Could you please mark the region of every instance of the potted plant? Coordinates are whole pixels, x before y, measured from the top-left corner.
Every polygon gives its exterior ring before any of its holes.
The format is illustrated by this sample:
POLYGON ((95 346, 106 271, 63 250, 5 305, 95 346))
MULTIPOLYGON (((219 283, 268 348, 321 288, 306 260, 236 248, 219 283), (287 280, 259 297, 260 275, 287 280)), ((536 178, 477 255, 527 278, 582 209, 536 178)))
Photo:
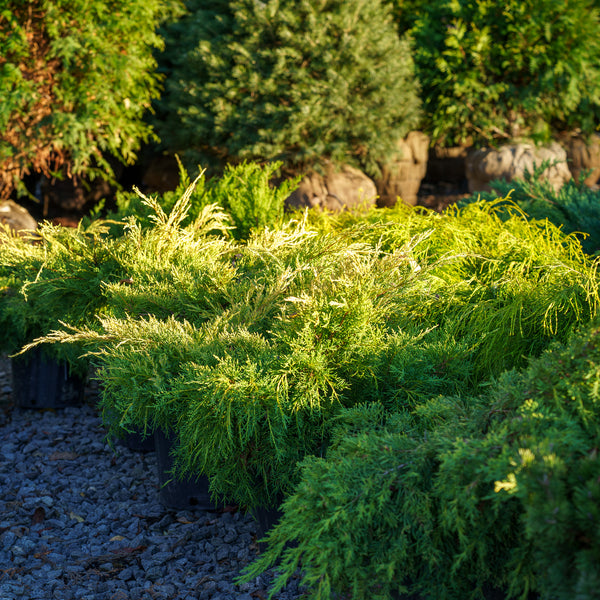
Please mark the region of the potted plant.
MULTIPOLYGON (((208 476, 214 493, 252 509, 276 507, 282 496, 293 490, 298 476, 298 463, 305 456, 324 454, 341 410, 363 402, 380 402, 388 411, 410 410, 432 393, 455 393, 458 388, 474 388, 505 369, 524 364, 526 356, 538 354, 553 339, 562 339, 599 309, 598 283, 594 264, 584 255, 578 241, 550 225, 527 220, 519 211, 503 222, 491 204, 480 203, 443 215, 399 207, 357 219, 351 215, 335 217, 324 234, 305 221, 255 233, 245 243, 229 244, 209 237, 198 244, 218 244, 220 251, 199 253, 195 244, 179 244, 177 252, 147 252, 144 265, 150 270, 137 274, 144 286, 126 285, 133 307, 159 287, 161 313, 100 319, 101 331, 85 330, 55 332, 54 339, 90 344, 101 371, 104 418, 114 429, 136 427, 152 432, 158 429, 175 435, 175 475, 208 476), (168 260, 159 270, 155 260, 168 260)), ((185 227, 180 236, 192 235, 185 227)))
POLYGON ((207 214, 218 215, 215 210, 205 209, 195 223, 195 230, 176 236, 170 234, 170 230, 176 230, 189 209, 189 197, 201 174, 176 205, 168 218, 154 199, 142 198, 149 204, 148 211, 156 210, 154 225, 148 227, 145 235, 135 219, 108 222, 100 219, 82 221, 76 229, 42 223, 38 229, 34 240, 18 237, 5 228, 0 233, 0 276, 4 285, 0 303, 0 319, 4 326, 2 332, 2 349, 13 355, 16 367, 13 372, 17 378, 14 386, 19 404, 24 407, 53 407, 72 402, 72 392, 80 399, 83 383, 88 371, 89 361, 81 356, 84 352, 76 345, 39 346, 31 342, 67 322, 73 326, 97 327, 97 319, 111 304, 116 312, 129 310, 129 301, 121 307, 115 299, 121 290, 132 285, 132 278, 137 272, 134 268, 146 264, 149 256, 163 258, 163 266, 169 262, 180 246, 187 244, 197 249, 192 238, 196 235, 202 237, 202 223, 209 228, 220 226, 219 218, 207 218, 207 214))
MULTIPOLYGON (((22 294, 22 289, 26 282, 34 279, 43 262, 44 256, 42 247, 32 238, 25 238, 16 235, 6 228, 1 228, 0 233, 0 345, 2 352, 13 354, 20 350, 24 344, 43 332, 41 315, 30 312, 30 308, 22 294)), ((70 375, 68 363, 57 356, 53 360, 52 351, 46 352, 38 347, 25 357, 12 357, 11 362, 13 399, 18 406, 25 408, 37 408, 54 407, 80 402, 83 386, 77 377, 70 375)))
POLYGON ((13 235, 6 229, 0 230, 0 276, 3 286, 0 298, 1 346, 3 351, 12 355, 13 369, 13 391, 18 406, 34 408, 56 407, 81 401, 88 366, 87 361, 80 359, 78 349, 73 346, 26 348, 32 341, 58 327, 62 320, 80 324, 93 321, 95 313, 100 310, 102 303, 101 289, 104 281, 119 276, 118 241, 104 239, 106 229, 97 221, 85 230, 83 226, 73 229, 43 223, 39 228, 34 239, 25 239, 13 235))

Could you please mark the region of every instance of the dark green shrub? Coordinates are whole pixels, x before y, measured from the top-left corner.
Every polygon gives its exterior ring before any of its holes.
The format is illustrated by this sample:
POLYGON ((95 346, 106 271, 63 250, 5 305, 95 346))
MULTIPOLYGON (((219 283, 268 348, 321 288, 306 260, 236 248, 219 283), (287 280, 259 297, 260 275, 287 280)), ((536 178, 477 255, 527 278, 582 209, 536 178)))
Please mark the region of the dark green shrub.
MULTIPOLYGON (((600 191, 592 189, 583 183, 578 183, 573 180, 567 182, 557 192, 549 182, 540 176, 545 166, 541 166, 532 173, 527 172, 523 178, 510 181, 495 181, 491 183, 492 192, 481 192, 467 199, 460 201, 459 205, 463 205, 483 199, 493 201, 499 198, 510 198, 505 215, 510 216, 510 207, 513 203, 518 205, 529 217, 542 220, 547 219, 567 233, 575 233, 580 241, 585 252, 592 254, 600 250, 600 191)), ((502 205, 496 202, 500 209, 502 205)))
POLYGON ((463 525, 463 535, 478 537, 481 521, 487 521, 492 529, 504 520, 507 511, 518 509, 521 541, 514 554, 521 554, 521 563, 514 563, 512 575, 519 578, 519 567, 534 573, 536 584, 543 598, 590 600, 597 597, 600 580, 600 533, 598 526, 600 515, 600 462, 598 458, 598 440, 600 436, 600 328, 597 320, 577 334, 566 347, 555 346, 538 359, 518 378, 508 378, 501 382, 494 407, 495 421, 486 437, 469 444, 459 443, 440 472, 441 481, 449 475, 455 480, 444 488, 441 498, 454 514, 447 524, 456 530, 463 525), (461 471, 467 459, 471 468, 461 471))
POLYGON ((538 591, 543 600, 580 598, 586 600, 596 599, 600 574, 600 535, 597 524, 600 517, 600 464, 597 445, 600 434, 600 328, 597 321, 576 334, 566 346, 554 345, 523 372, 507 372, 482 397, 442 397, 425 402, 410 412, 390 416, 373 405, 340 419, 339 428, 326 458, 309 457, 303 461, 300 484, 283 505, 284 518, 268 536, 269 550, 245 572, 250 579, 279 561, 279 576, 271 593, 275 594, 300 566, 306 584, 310 586, 310 598, 325 599, 335 594, 351 593, 353 598, 391 598, 391 591, 407 591, 434 598, 482 597, 483 590, 501 589, 507 598, 526 597, 529 591, 538 591))
POLYGON ((0 95, 2 99, 0 110, 0 197, 6 197, 30 170, 50 176, 57 174, 111 174, 111 168, 107 159, 111 155, 125 162, 132 162, 141 143, 150 137, 151 129, 142 119, 152 99, 157 97, 159 80, 152 51, 164 44, 155 30, 168 14, 179 7, 179 0, 136 0, 122 4, 112 0, 74 1, 61 0, 24 2, 20 0, 5 0, 0 11, 0 95))
POLYGON ((266 2, 239 0, 207 4, 198 0, 189 0, 187 15, 165 30, 167 48, 161 61, 167 73, 166 93, 160 103, 161 121, 155 126, 167 147, 183 156, 194 165, 212 160, 222 164, 242 160, 282 160, 286 165, 301 170, 329 158, 364 166, 371 171, 394 151, 396 142, 418 123, 418 91, 413 72, 412 53, 407 39, 399 40, 387 8, 378 0, 270 0, 266 2))
POLYGON ((420 7, 411 31, 415 41, 415 62, 422 92, 426 126, 435 142, 448 146, 459 144, 469 138, 477 144, 488 144, 525 136, 546 139, 556 130, 580 128, 586 133, 594 132, 600 113, 598 99, 600 80, 600 25, 596 3, 591 0, 560 2, 553 0, 510 0, 500 3, 493 0, 436 0, 420 7))
MULTIPOLYGON (((349 597, 357 600, 368 599, 390 600, 393 592, 423 594, 419 597, 449 599, 468 597, 485 583, 475 569, 456 578, 453 573, 453 560, 459 542, 439 526, 440 514, 443 510, 435 497, 436 478, 441 455, 452 447, 453 438, 468 436, 477 430, 478 420, 475 415, 482 402, 476 399, 442 398, 420 407, 429 426, 423 424, 418 414, 400 413, 391 416, 375 404, 340 413, 335 443, 328 449, 326 458, 308 457, 301 464, 301 479, 293 494, 282 505, 284 515, 280 523, 268 533, 268 550, 245 571, 244 579, 251 579, 276 563, 277 576, 269 597, 274 597, 299 567, 302 572, 302 583, 308 587, 307 597, 313 600, 349 597)), ((499 569, 496 578, 501 579, 503 574, 499 569)))

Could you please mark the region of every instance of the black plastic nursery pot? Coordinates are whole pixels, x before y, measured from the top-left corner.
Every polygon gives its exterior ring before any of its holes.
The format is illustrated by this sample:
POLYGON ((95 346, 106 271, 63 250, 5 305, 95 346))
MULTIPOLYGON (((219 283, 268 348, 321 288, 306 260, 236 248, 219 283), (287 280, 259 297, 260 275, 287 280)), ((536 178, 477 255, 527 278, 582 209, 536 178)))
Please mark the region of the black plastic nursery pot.
POLYGON ((257 539, 260 552, 267 550, 267 544, 259 541, 264 538, 271 528, 278 524, 279 521, 283 515, 283 512, 278 509, 266 508, 262 507, 254 508, 251 513, 258 525, 257 530, 257 539))
POLYGON ((160 488, 159 495, 159 500, 165 507, 177 510, 196 510, 215 511, 220 509, 224 505, 217 505, 212 501, 209 491, 209 482, 207 476, 201 476, 197 479, 177 480, 172 477, 173 459, 171 455, 171 450, 173 446, 173 437, 166 434, 158 428, 154 433, 155 450, 157 458, 158 476, 160 488))
POLYGON ((30 409, 63 408, 69 406, 77 406, 82 404, 84 399, 85 378, 79 377, 71 373, 68 363, 52 359, 44 354, 40 348, 35 348, 22 355, 11 359, 12 381, 12 392, 15 405, 21 408, 30 409))
POLYGON ((132 451, 145 453, 155 451, 156 448, 154 436, 150 435, 145 436, 140 432, 133 431, 129 432, 126 432, 123 436, 119 438, 119 443, 123 446, 132 451))

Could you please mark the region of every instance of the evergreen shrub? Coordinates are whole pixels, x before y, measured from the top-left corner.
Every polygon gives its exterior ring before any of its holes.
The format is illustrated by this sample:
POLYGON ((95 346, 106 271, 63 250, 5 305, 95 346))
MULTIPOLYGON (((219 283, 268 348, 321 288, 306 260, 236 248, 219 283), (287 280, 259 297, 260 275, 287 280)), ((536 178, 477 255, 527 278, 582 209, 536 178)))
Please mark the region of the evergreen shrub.
POLYGON ((306 457, 301 466, 301 479, 294 493, 283 503, 284 517, 268 535, 269 550, 247 569, 243 579, 250 579, 277 563, 278 574, 270 597, 279 591, 300 566, 310 599, 323 599, 349 594, 354 598, 392 598, 397 591, 450 600, 459 597, 481 598, 494 589, 508 598, 524 598, 533 591, 543 600, 580 598, 586 600, 596 599, 600 572, 600 538, 598 530, 600 490, 600 467, 597 444, 600 431, 600 327, 597 319, 576 333, 566 345, 555 344, 522 372, 506 371, 483 396, 435 397, 409 412, 390 415, 372 405, 345 415, 326 457, 306 457))
POLYGON ((435 496, 436 480, 441 455, 451 447, 454 437, 467 437, 477 431, 478 420, 475 415, 482 402, 476 399, 442 397, 423 404, 420 409, 434 425, 428 428, 420 421, 418 411, 389 414, 375 404, 365 405, 340 413, 334 444, 329 448, 325 457, 309 456, 301 463, 301 479, 293 493, 283 502, 283 519, 267 534, 268 550, 244 571, 243 580, 249 580, 275 565, 276 578, 268 596, 275 597, 300 567, 302 576, 301 583, 307 587, 307 597, 312 600, 342 598, 390 600, 398 592, 448 600, 471 594, 478 584, 472 577, 455 580, 452 576, 452 558, 458 543, 439 526, 441 507, 435 496))
MULTIPOLYGON (((186 215, 181 224, 185 226, 200 216, 202 210, 209 205, 216 204, 226 211, 231 223, 229 228, 233 237, 237 239, 247 239, 252 229, 260 229, 266 226, 276 227, 282 224, 284 217, 284 204, 286 199, 298 183, 298 179, 294 178, 284 181, 278 185, 271 184, 281 166, 280 162, 262 164, 245 161, 237 165, 227 165, 222 174, 207 181, 203 172, 196 180, 190 196, 190 205, 186 215)), ((133 216, 142 227, 150 225, 155 212, 139 192, 118 192, 116 199, 118 210, 111 218, 121 219, 133 216)), ((190 186, 190 178, 184 167, 180 163, 180 183, 176 190, 165 192, 155 197, 157 202, 165 214, 169 214, 177 202, 190 186)))
POLYGON ((34 278, 43 260, 43 250, 15 232, 7 226, 0 224, 0 351, 9 354, 15 352, 20 349, 22 345, 40 333, 39 328, 33 323, 28 323, 22 305, 24 301, 20 294, 24 281, 34 278))
POLYGON ((213 491, 249 507, 275 503, 280 494, 290 493, 299 477, 297 463, 306 455, 322 456, 329 445, 340 412, 362 403, 377 404, 390 414, 414 411, 436 394, 477 394, 481 384, 504 369, 523 364, 527 356, 539 354, 553 339, 565 339, 576 324, 587 321, 599 310, 597 263, 582 253, 578 242, 551 225, 528 221, 518 212, 504 222, 485 201, 445 215, 405 208, 370 213, 360 225, 354 216, 337 217, 332 225, 311 226, 309 215, 274 229, 255 230, 244 244, 226 239, 212 219, 217 208, 208 206, 203 218, 183 227, 191 190, 167 216, 155 199, 145 199, 156 211, 156 225, 145 232, 132 218, 127 233, 132 251, 125 280, 103 286, 109 304, 100 331, 88 328, 58 331, 46 339, 86 343, 102 370, 105 414, 112 428, 169 429, 178 437, 176 469, 189 474, 208 474, 213 491))
POLYGON ((396 142, 419 123, 418 87, 415 80, 410 42, 406 37, 399 39, 387 6, 379 0, 269 0, 265 2, 237 0, 207 4, 198 0, 188 0, 186 15, 163 30, 168 45, 159 60, 167 75, 166 91, 158 106, 160 118, 156 124, 157 131, 168 149, 179 154, 192 165, 213 163, 217 165, 244 160, 280 160, 297 174, 326 159, 361 166, 370 172, 377 171, 379 162, 394 154, 396 142))
MULTIPOLYGON (((482 192, 460 201, 460 206, 481 199, 492 201, 502 198, 510 198, 509 206, 516 203, 523 212, 533 219, 547 219, 567 233, 575 233, 580 241, 585 252, 592 254, 600 251, 600 191, 591 188, 583 183, 576 182, 572 179, 566 182, 557 192, 548 181, 541 177, 544 168, 544 164, 532 173, 526 172, 522 179, 515 179, 510 182, 502 181, 491 182, 492 192, 482 192)), ((509 209, 506 214, 511 214, 509 209)))
POLYGON ((57 174, 77 175, 112 174, 108 158, 112 156, 124 162, 132 162, 141 143, 150 138, 152 130, 143 118, 153 99, 158 96, 160 79, 152 52, 164 44, 156 31, 160 23, 182 9, 179 0, 135 0, 125 3, 116 3, 110 0, 61 0, 41 1, 4 0, 0 15, 0 197, 7 197, 24 176, 32 170, 50 177, 57 174))
POLYGON ((408 28, 414 38, 416 72, 421 85, 426 128, 436 143, 446 146, 459 145, 468 139, 477 145, 487 145, 524 137, 547 140, 554 131, 579 129, 588 134, 595 130, 600 112, 598 91, 600 87, 600 26, 597 3, 593 0, 558 2, 554 0, 510 0, 500 3, 493 0, 435 0, 417 8, 415 15, 399 12, 400 25, 408 28))
MULTIPOLYGON (((84 343, 97 359, 103 384, 105 419, 114 431, 128 427, 172 429, 179 436, 181 468, 193 474, 207 473, 214 490, 249 506, 273 503, 281 491, 289 491, 295 478, 296 462, 306 454, 316 452, 326 441, 328 417, 343 403, 353 403, 352 394, 344 394, 349 377, 368 373, 368 355, 374 355, 382 341, 384 314, 390 309, 385 297, 390 282, 403 282, 412 271, 396 268, 405 261, 404 255, 379 257, 377 249, 361 245, 349 245, 343 236, 318 236, 299 225, 278 231, 266 230, 235 250, 216 256, 186 245, 187 252, 201 258, 208 267, 227 274, 221 292, 223 303, 202 304, 177 282, 167 279, 178 267, 172 265, 167 276, 153 267, 147 273, 156 278, 148 290, 163 284, 174 298, 164 304, 168 311, 178 302, 187 307, 192 322, 186 322, 181 312, 168 319, 162 311, 158 316, 101 320, 103 332, 88 329, 57 332, 47 339, 84 343)), ((194 294, 203 284, 206 296, 219 297, 214 278, 188 272, 185 281, 196 281, 194 294)))
POLYGON ((563 233, 560 228, 546 221, 532 221, 507 199, 500 199, 493 202, 477 201, 461 208, 453 207, 442 214, 400 206, 379 210, 360 216, 349 214, 322 216, 312 215, 314 227, 321 231, 341 231, 352 240, 377 244, 385 251, 390 251, 422 236, 412 249, 410 257, 419 268, 428 265, 428 276, 415 282, 416 292, 403 298, 402 309, 394 312, 395 327, 404 327, 411 323, 422 328, 439 328, 459 339, 473 341, 475 355, 473 367, 479 375, 488 376, 525 363, 525 357, 538 354, 554 339, 565 340, 575 324, 589 320, 598 311, 598 261, 584 255, 577 237, 563 233))
MULTIPOLYGON (((513 579, 515 592, 532 587, 545 599, 596 598, 600 579, 600 536, 597 528, 600 493, 600 467, 597 444, 600 428, 600 327, 597 319, 576 333, 566 345, 554 345, 520 374, 511 374, 500 380, 490 413, 491 417, 485 436, 470 441, 458 439, 452 453, 445 457, 440 472, 440 500, 447 508, 444 527, 463 538, 464 561, 481 552, 474 539, 493 542, 490 533, 503 526, 509 513, 515 514, 514 526, 518 534, 510 553, 511 561, 507 563, 507 581, 513 579)), ((491 542, 488 546, 488 554, 492 559, 491 542)))
MULTIPOLYGON (((38 337, 45 335, 61 326, 62 321, 78 326, 91 325, 107 304, 102 290, 105 283, 122 279, 125 272, 121 265, 125 250, 120 241, 107 237, 108 228, 99 220, 87 227, 70 228, 44 223, 40 225, 34 237, 29 239, 14 235, 6 228, 0 231, 0 280, 3 284, 0 306, 0 346, 5 352, 15 353, 38 337)), ((55 358, 68 360, 71 365, 84 373, 87 369, 86 363, 77 360, 81 350, 68 346, 44 348, 55 358)))

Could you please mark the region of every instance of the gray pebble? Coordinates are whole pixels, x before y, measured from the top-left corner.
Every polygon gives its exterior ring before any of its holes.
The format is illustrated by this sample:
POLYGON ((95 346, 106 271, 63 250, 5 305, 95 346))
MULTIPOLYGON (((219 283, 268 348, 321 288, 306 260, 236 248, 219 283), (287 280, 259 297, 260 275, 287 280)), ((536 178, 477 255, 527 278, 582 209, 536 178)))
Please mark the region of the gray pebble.
MULTIPOLYGON (((120 447, 118 456, 107 446, 97 411, 88 406, 42 413, 14 410, 10 419, 0 424, 0 532, 0 563, 20 568, 14 580, 6 577, 0 580, 0 600, 30 599, 57 600, 199 600, 251 600, 253 592, 266 595, 271 579, 267 573, 257 582, 236 586, 235 581, 241 570, 256 557, 253 542, 257 527, 250 517, 239 512, 219 514, 188 510, 174 513, 159 503, 155 459, 153 454, 138 454, 120 447), (53 455, 65 457, 49 459, 53 455)), ((300 590, 291 586, 280 595, 281 600, 295 600, 301 596, 300 590)))

